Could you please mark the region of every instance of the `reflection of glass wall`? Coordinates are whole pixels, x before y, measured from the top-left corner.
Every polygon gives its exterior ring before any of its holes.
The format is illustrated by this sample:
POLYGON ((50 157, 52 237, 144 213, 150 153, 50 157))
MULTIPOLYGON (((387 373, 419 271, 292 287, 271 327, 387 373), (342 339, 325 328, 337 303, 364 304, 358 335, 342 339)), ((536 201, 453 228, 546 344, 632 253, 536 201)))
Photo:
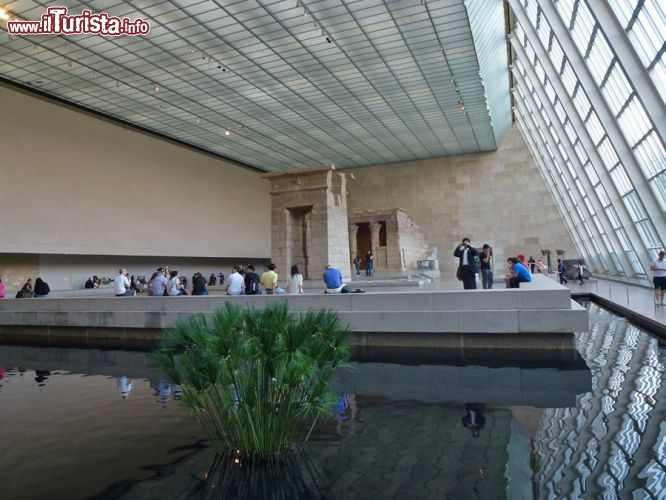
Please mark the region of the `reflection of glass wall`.
MULTIPOLYGON (((540 498, 617 498, 617 491, 633 492, 635 498, 659 498, 663 493, 663 483, 666 472, 663 463, 663 451, 666 444, 666 430, 662 424, 666 401, 665 368, 660 360, 658 342, 621 318, 604 316, 595 319, 589 332, 577 335, 577 347, 587 361, 592 373, 592 392, 579 396, 576 408, 544 409, 540 427, 534 442, 536 484, 540 485, 540 498)), ((590 311, 592 316, 602 311, 593 305, 590 311)))
POLYGON ((666 77, 664 47, 666 28, 666 10, 657 0, 613 0, 606 2, 583 0, 558 0, 554 2, 536 2, 532 0, 509 0, 516 18, 511 39, 514 59, 513 70, 516 120, 551 191, 579 250, 593 272, 628 278, 647 279, 648 265, 665 243, 659 235, 666 232, 666 149, 663 141, 666 134, 664 94, 666 77))

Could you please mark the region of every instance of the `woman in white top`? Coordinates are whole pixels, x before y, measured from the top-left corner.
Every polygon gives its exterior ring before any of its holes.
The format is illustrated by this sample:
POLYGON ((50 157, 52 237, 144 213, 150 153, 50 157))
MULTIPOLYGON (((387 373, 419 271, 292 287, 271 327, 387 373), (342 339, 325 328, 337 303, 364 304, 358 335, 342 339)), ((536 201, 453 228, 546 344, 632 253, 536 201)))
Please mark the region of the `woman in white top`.
POLYGON ((293 265, 291 268, 291 274, 289 284, 288 286, 290 294, 303 294, 303 278, 300 273, 297 265, 293 265))
POLYGON ((167 292, 169 296, 173 296, 188 295, 184 288, 179 279, 178 274, 179 274, 177 270, 170 271, 170 278, 167 284, 167 292))

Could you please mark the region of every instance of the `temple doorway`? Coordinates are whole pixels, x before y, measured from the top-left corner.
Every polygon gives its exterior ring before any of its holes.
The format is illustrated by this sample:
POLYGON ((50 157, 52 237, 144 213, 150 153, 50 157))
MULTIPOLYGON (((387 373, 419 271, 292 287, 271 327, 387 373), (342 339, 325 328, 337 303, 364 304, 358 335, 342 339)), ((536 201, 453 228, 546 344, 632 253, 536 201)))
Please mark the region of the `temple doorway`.
POLYGON ((362 261, 361 264, 361 269, 365 269, 365 256, 372 247, 371 231, 369 222, 364 223, 357 223, 358 229, 356 236, 357 250, 358 255, 360 255, 362 261))
POLYGON ((287 275, 290 271, 292 265, 297 265, 304 279, 310 279, 312 275, 310 266, 311 228, 312 206, 306 207, 288 208, 287 229, 287 269, 282 270, 283 274, 287 275))

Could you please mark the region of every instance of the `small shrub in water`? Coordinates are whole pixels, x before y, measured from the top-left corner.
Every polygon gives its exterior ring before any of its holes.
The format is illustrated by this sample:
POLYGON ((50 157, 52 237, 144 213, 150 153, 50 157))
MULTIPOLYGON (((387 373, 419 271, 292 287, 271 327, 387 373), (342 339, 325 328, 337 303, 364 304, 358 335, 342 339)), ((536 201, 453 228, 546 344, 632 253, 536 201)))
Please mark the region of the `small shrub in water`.
POLYGON ((216 311, 209 325, 201 314, 179 322, 168 333, 152 357, 170 380, 183 388, 183 404, 190 408, 209 436, 218 454, 214 465, 209 473, 209 491, 215 487, 213 495, 222 498, 230 493, 236 498, 310 498, 300 471, 302 463, 314 475, 308 462, 295 452, 298 443, 306 442, 318 418, 331 416, 336 398, 329 388, 332 371, 348 359, 349 350, 345 342, 349 332, 332 311, 309 311, 299 316, 290 315, 286 304, 268 306, 262 309, 242 309, 227 303, 225 308, 216 311), (285 478, 286 489, 280 489, 275 482, 279 478, 285 478))

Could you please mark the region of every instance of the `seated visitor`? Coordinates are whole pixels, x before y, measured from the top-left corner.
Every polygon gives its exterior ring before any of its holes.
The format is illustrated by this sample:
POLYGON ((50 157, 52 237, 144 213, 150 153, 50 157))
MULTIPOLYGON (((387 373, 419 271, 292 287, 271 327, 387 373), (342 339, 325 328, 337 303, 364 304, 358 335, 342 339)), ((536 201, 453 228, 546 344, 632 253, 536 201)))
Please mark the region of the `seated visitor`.
POLYGON ((238 266, 234 265, 232 268, 232 273, 229 275, 226 290, 228 295, 243 295, 245 286, 244 278, 239 272, 238 266))
POLYGON ((297 265, 293 265, 291 269, 291 273, 290 279, 288 285, 288 289, 290 294, 303 294, 303 277, 300 273, 297 265))
POLYGON ((523 265, 520 264, 517 258, 513 257, 509 257, 507 261, 509 268, 509 274, 507 277, 509 285, 509 288, 519 288, 521 282, 532 282, 532 276, 528 269, 523 265))
POLYGON ((168 296, 177 296, 188 295, 183 284, 182 284, 177 270, 170 271, 170 277, 167 284, 168 296))
POLYGON ((260 277, 255 271, 255 266, 252 264, 248 264, 247 267, 244 278, 245 288, 245 295, 252 295, 261 294, 260 285, 260 277))
POLYGON ((165 270, 162 266, 157 269, 157 275, 153 281, 152 289, 153 293, 152 292, 153 296, 163 296, 167 295, 167 279, 165 270))
POLYGON ((34 294, 33 289, 32 280, 28 279, 21 289, 17 292, 16 297, 17 298, 32 298, 34 294))
POLYGON ((342 275, 339 269, 335 268, 330 264, 327 264, 323 273, 323 278, 325 285, 324 293, 339 293, 343 290, 344 286, 343 279, 342 275))
POLYGON ((275 272, 276 266, 273 262, 267 265, 268 271, 264 272, 261 277, 261 284, 264 288, 267 294, 282 294, 286 291, 278 286, 278 274, 275 272))
POLYGON ((153 289, 154 281, 158 274, 156 270, 151 276, 146 285, 147 295, 149 296, 153 296, 154 294, 153 289))
POLYGON ((84 287, 87 289, 91 289, 95 288, 95 284, 92 279, 92 278, 89 277, 85 283, 84 287))
POLYGON ((130 289, 130 282, 127 277, 127 273, 126 269, 119 269, 119 275, 115 278, 114 283, 115 297, 126 297, 133 296, 137 293, 135 291, 130 289))
POLYGON ((197 272, 194 275, 192 282, 192 295, 208 295, 209 293, 206 287, 206 280, 201 273, 197 272))
POLYGON ((213 272, 211 274, 208 281, 208 286, 215 286, 217 281, 217 279, 213 272))
POLYGON ((43 297, 48 295, 50 291, 49 285, 40 278, 42 277, 38 277, 35 282, 34 291, 34 297, 43 297))

